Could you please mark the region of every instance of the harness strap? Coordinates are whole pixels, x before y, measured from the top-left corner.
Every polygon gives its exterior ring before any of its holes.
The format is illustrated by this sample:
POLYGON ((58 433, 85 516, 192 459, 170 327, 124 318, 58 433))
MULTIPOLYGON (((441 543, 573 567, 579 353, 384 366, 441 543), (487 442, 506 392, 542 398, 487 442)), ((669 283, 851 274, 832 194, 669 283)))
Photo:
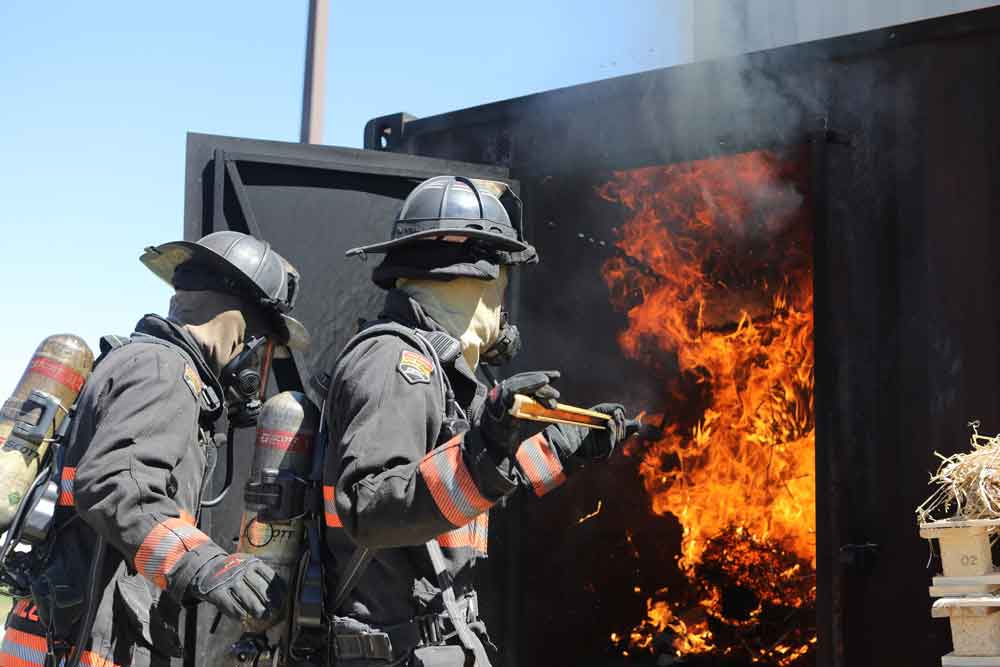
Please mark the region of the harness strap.
POLYGON ((419 349, 427 356, 435 360, 435 366, 438 370, 438 384, 442 397, 446 397, 451 389, 450 381, 444 371, 443 364, 434 346, 427 336, 438 332, 427 332, 388 320, 379 320, 367 324, 356 334, 350 339, 338 357, 338 361, 360 343, 369 338, 381 335, 393 335, 403 339, 419 349))
POLYGON ((334 598, 334 602, 330 610, 332 614, 336 613, 354 588, 370 562, 374 552, 366 547, 359 546, 354 551, 344 570, 344 575, 339 583, 334 598))
POLYGON ((109 334, 101 337, 99 342, 101 354, 94 363, 94 367, 109 353, 113 350, 128 344, 132 342, 130 337, 126 336, 121 336, 113 334, 109 334))
POLYGON ((459 608, 452 585, 451 578, 447 570, 446 562, 441 547, 435 538, 427 542, 426 546, 433 566, 441 587, 443 603, 461 644, 475 656, 475 667, 490 667, 491 664, 486 653, 485 647, 477 635, 470 630, 465 614, 459 608))

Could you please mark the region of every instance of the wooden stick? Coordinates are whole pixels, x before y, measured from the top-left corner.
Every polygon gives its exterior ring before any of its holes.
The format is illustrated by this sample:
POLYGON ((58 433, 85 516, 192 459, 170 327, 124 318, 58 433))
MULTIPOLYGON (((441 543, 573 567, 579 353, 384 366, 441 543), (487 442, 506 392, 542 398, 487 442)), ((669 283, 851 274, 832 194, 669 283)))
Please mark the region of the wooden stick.
POLYGON ((516 418, 543 422, 569 424, 597 430, 603 430, 607 428, 607 422, 611 419, 610 415, 569 405, 557 404, 555 409, 547 408, 533 399, 525 395, 517 394, 509 413, 516 418))

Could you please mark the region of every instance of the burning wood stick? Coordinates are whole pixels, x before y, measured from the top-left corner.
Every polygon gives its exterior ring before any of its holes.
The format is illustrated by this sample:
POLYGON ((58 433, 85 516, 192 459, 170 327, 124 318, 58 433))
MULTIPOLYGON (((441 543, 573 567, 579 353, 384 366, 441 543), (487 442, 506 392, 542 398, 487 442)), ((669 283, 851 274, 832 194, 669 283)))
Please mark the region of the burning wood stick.
POLYGON ((581 517, 577 521, 578 525, 583 523, 599 515, 601 511, 602 507, 602 501, 603 500, 599 499, 595 510, 581 517))
POLYGON ((607 428, 607 422, 611 419, 610 415, 569 405, 557 404, 555 409, 548 408, 529 397, 521 394, 517 394, 509 413, 516 418, 541 422, 569 424, 597 430, 603 430, 607 428))

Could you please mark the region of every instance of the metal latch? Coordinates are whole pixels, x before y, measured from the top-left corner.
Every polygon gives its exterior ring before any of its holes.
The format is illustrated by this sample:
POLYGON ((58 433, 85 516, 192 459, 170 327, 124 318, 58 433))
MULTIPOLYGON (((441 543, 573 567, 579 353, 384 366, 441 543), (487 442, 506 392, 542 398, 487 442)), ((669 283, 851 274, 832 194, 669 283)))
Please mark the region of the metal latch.
POLYGON ((245 486, 244 497, 247 509, 258 513, 258 519, 265 522, 278 521, 285 521, 302 516, 305 512, 305 493, 309 485, 307 481, 286 470, 266 469, 261 469, 245 486))
POLYGON ((58 411, 64 409, 61 403, 56 397, 41 390, 31 390, 21 414, 15 422, 12 432, 13 436, 34 446, 36 450, 50 435, 58 411), (36 419, 30 420, 26 418, 36 409, 41 410, 36 419))

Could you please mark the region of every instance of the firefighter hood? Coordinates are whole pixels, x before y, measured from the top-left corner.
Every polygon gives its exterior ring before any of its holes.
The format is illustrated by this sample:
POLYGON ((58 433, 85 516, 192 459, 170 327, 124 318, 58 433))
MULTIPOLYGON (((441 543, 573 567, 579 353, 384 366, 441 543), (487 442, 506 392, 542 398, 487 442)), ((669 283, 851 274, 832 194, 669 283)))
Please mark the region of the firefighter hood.
POLYGON ((498 278, 491 280, 463 277, 447 281, 424 279, 401 278, 397 280, 397 287, 420 304, 430 318, 443 328, 447 333, 460 340, 463 354, 470 368, 475 369, 480 361, 480 356, 498 340, 502 326, 502 305, 507 282, 506 267, 500 267, 498 278))

